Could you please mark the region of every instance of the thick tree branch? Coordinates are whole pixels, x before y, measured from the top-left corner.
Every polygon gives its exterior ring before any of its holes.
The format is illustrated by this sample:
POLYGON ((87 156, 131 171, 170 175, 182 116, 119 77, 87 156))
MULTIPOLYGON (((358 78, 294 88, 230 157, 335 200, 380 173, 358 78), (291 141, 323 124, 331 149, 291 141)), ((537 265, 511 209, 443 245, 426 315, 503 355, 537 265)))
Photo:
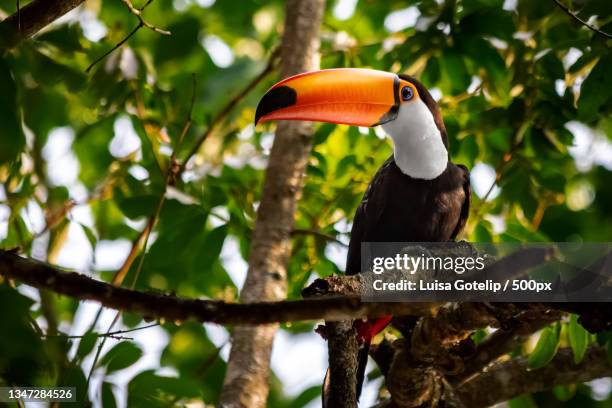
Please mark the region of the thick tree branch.
POLYGON ((598 378, 612 376, 612 365, 608 362, 606 350, 599 347, 591 347, 580 364, 574 364, 571 348, 561 349, 549 364, 539 370, 528 370, 527 358, 519 358, 494 365, 484 372, 465 383, 458 389, 458 394, 467 407, 487 407, 503 401, 509 400, 519 395, 532 393, 550 389, 558 385, 579 383, 598 378))
POLYGON ((434 311, 438 304, 431 303, 363 303, 358 296, 334 296, 292 301, 278 301, 243 303, 228 303, 223 301, 190 299, 155 293, 142 292, 114 286, 74 272, 63 272, 44 263, 21 257, 11 252, 0 250, 0 276, 16 280, 38 288, 42 288, 77 299, 97 301, 110 308, 135 313, 151 319, 174 321, 183 321, 189 319, 228 325, 244 324, 253 325, 304 320, 338 320, 391 314, 406 315, 425 315, 434 311))
POLYGON ((476 348, 475 352, 463 361, 464 367, 460 375, 454 376, 450 379, 455 383, 459 383, 464 380, 481 371, 490 364, 527 340, 529 336, 551 323, 560 319, 562 314, 557 311, 550 311, 543 317, 541 313, 531 314, 527 313, 521 320, 516 322, 517 328, 500 329, 490 335, 481 343, 476 348))
POLYGON ((85 0, 34 0, 4 20, 0 24, 0 48, 10 48, 15 46, 25 39, 29 38, 46 26, 55 20, 81 4, 85 0))
POLYGON ((325 327, 325 334, 328 340, 329 360, 329 371, 326 376, 323 395, 324 400, 322 405, 326 408, 340 407, 349 408, 357 408, 356 381, 355 381, 357 373, 359 345, 356 330, 351 320, 342 320, 344 321, 333 322, 327 321, 325 327))

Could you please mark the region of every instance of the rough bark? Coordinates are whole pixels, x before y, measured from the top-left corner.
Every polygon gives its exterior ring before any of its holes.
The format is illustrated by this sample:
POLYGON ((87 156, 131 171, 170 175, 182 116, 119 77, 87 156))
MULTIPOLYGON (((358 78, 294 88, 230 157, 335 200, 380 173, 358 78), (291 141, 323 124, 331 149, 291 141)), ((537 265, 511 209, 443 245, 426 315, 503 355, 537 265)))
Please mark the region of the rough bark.
MULTIPOLYGON (((278 300, 287 297, 286 266, 291 250, 291 237, 297 200, 302 189, 303 177, 311 147, 313 128, 311 124, 300 122, 281 122, 278 126, 266 173, 261 204, 259 208, 252 240, 247 278, 241 297, 242 302, 251 302, 263 300, 278 300)), ((243 407, 256 408, 265 406, 268 393, 269 368, 272 345, 277 326, 236 327, 232 337, 232 348, 219 405, 225 407, 243 407)), ((324 9, 324 0, 288 0, 286 7, 285 28, 281 45, 281 76, 285 77, 318 68, 319 29, 324 9)))
POLYGON ((325 398, 324 405, 327 408, 339 407, 352 408, 357 408, 356 381, 359 346, 357 339, 357 333, 351 320, 346 320, 337 322, 326 322, 325 331, 328 340, 329 360, 329 384, 325 384, 324 389, 323 398, 325 398))
POLYGON ((454 383, 460 383, 466 379, 479 372, 496 360, 524 342, 534 333, 555 321, 559 320, 563 314, 558 311, 551 311, 545 315, 541 313, 536 313, 532 316, 524 316, 516 323, 520 323, 517 328, 500 329, 487 337, 483 342, 478 344, 473 354, 463 361, 464 368, 460 375, 449 378, 454 383))
POLYGON ((8 17, 0 23, 0 48, 9 48, 13 47, 23 40, 29 38, 46 26, 55 20, 78 6, 86 0, 34 0, 28 4, 17 12, 8 17))
POLYGON ((583 360, 578 364, 574 364, 571 349, 561 349, 549 364, 540 369, 528 371, 527 358, 519 358, 494 365, 487 370, 466 383, 457 390, 466 407, 487 407, 503 401, 506 401, 522 394, 527 394, 550 389, 558 385, 586 382, 598 378, 612 376, 612 365, 608 362, 606 350, 598 347, 591 347, 587 352, 583 360))
POLYGON ((380 316, 390 314, 423 316, 433 312, 438 305, 430 303, 363 303, 358 295, 341 296, 335 295, 295 301, 265 301, 250 303, 231 303, 220 301, 183 298, 165 294, 144 292, 118 287, 108 283, 99 281, 78 273, 61 271, 44 263, 21 257, 13 253, 0 250, 0 277, 5 277, 22 282, 37 288, 83 300, 95 300, 107 307, 134 313, 153 319, 164 319, 170 321, 181 321, 192 319, 199 321, 230 325, 237 324, 260 324, 306 320, 338 320, 370 316, 380 316))

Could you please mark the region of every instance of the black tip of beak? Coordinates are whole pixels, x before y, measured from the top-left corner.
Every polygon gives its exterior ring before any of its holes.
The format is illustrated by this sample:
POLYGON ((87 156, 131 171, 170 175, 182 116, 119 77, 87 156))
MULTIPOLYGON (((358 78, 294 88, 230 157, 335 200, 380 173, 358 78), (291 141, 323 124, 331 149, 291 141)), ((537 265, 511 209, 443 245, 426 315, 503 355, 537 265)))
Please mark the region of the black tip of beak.
POLYGON ((260 101, 257 107, 255 117, 255 125, 257 125, 259 121, 263 116, 280 109, 295 105, 297 101, 297 94, 295 90, 288 86, 281 86, 272 89, 267 92, 260 101))

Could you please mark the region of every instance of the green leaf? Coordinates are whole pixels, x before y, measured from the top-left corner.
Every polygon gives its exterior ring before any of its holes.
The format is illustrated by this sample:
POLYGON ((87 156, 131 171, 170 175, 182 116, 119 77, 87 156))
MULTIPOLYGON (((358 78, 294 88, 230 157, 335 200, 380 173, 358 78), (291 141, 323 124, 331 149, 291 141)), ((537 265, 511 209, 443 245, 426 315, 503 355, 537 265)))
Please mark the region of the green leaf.
POLYGON ((43 348, 43 344, 40 338, 34 331, 29 323, 29 309, 33 302, 6 284, 0 284, 0 334, 0 377, 9 383, 29 385, 34 384, 43 366, 48 360, 43 348))
POLYGON ((600 108, 611 98, 610 89, 612 89, 612 76, 608 73, 612 72, 612 57, 609 53, 601 58, 585 80, 581 87, 580 96, 578 103, 578 110, 581 117, 586 121, 592 121, 598 117, 600 108))
POLYGON ((99 362, 99 366, 105 366, 108 373, 123 369, 130 366, 139 360, 143 353, 141 349, 137 345, 132 342, 126 341, 122 341, 116 345, 103 356, 99 362))
POLYGON ((109 144, 114 134, 113 126, 115 119, 115 115, 109 117, 103 118, 78 132, 74 143, 73 148, 80 162, 87 164, 81 166, 79 177, 87 187, 94 188, 108 173, 108 169, 110 165, 114 160, 108 149, 109 144))
POLYGON ((83 230, 92 249, 93 250, 95 251, 96 244, 97 242, 97 238, 95 232, 89 227, 81 223, 79 223, 79 224, 83 230))
POLYGON ((81 360, 92 351, 98 339, 98 334, 93 332, 89 331, 80 339, 79 345, 77 349, 76 356, 79 360, 81 360))
POLYGON ((83 34, 80 24, 63 24, 42 34, 37 36, 37 41, 40 41, 49 43, 68 53, 82 50, 83 48, 80 42, 83 34))
POLYGON ((116 408, 117 404, 115 396, 112 388, 112 384, 108 383, 109 382, 104 382, 102 385, 102 406, 106 408, 116 408))
POLYGON ((553 393, 558 400, 563 401, 568 401, 575 395, 576 391, 576 387, 573 383, 569 385, 560 385, 553 388, 553 393))
POLYGON ((523 395, 513 399, 508 402, 508 407, 511 408, 537 408, 537 406, 530 395, 523 395))
POLYGON ((546 366, 554 357, 558 349, 560 338, 560 324, 556 324, 546 328, 541 331, 540 336, 535 348, 528 357, 528 370, 535 370, 546 366))
POLYGON ((291 407, 296 408, 300 408, 304 407, 314 400, 320 396, 321 392, 321 386, 316 385, 306 389, 295 398, 291 403, 291 407))
POLYGON ((174 401, 183 397, 194 398, 200 396, 200 383, 188 378, 178 378, 158 376, 153 371, 149 370, 136 375, 128 385, 128 406, 168 407, 174 401))
POLYGON ((576 364, 580 363, 584 357, 589 341, 589 334, 582 326, 578 321, 578 315, 571 315, 569 324, 568 328, 569 342, 573 352, 574 360, 576 364))
POLYGON ((144 195, 129 197, 123 199, 117 200, 117 204, 126 217, 133 219, 136 219, 152 215, 160 200, 159 196, 152 195, 148 194, 149 195, 144 195))
POLYGON ((444 90, 449 93, 454 95, 465 91, 469 85, 471 80, 470 76, 468 73, 463 56, 455 50, 446 50, 442 57, 441 64, 443 71, 443 79, 442 83, 445 89, 444 90))
POLYGON ((70 364, 63 368, 58 379, 57 384, 58 387, 76 387, 76 400, 81 402, 82 406, 91 406, 88 395, 85 376, 80 366, 74 364, 70 364))
POLYGON ((487 137, 487 140, 490 144, 494 148, 501 152, 506 152, 510 149, 512 137, 512 130, 508 128, 497 128, 490 133, 487 137))

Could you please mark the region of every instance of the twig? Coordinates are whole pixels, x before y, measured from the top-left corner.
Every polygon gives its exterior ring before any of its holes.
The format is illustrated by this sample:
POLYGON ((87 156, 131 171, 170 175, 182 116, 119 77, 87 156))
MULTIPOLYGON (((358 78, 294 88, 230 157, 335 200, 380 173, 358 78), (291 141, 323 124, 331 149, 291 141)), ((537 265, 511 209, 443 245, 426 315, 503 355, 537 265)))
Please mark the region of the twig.
POLYGON ((131 13, 135 15, 139 20, 139 24, 128 34, 121 40, 112 48, 96 59, 86 68, 85 72, 88 73, 94 66, 123 45, 141 28, 144 27, 148 28, 160 34, 165 35, 171 35, 170 31, 160 29, 144 20, 142 13, 143 10, 150 5, 153 0, 148 0, 143 6, 139 8, 135 8, 132 3, 128 0, 122 0, 127 6, 131 13))
POLYGON ((345 247, 349 246, 332 235, 323 232, 318 230, 310 229, 306 229, 294 228, 292 231, 292 235, 311 235, 325 239, 325 240, 330 241, 345 247))
POLYGON ((150 216, 147 221, 147 223, 141 232, 133 241, 128 255, 118 271, 117 271, 110 282, 115 285, 121 285, 125 279, 129 271, 141 248, 146 247, 145 243, 152 229, 155 220, 155 216, 150 216))
POLYGON ((143 7, 139 8, 134 7, 130 0, 122 0, 124 4, 128 7, 129 11, 133 14, 139 19, 140 25, 145 27, 157 33, 164 35, 171 35, 171 32, 167 30, 161 29, 152 24, 147 22, 142 15, 142 11, 153 1, 151 0, 147 1, 143 7))
POLYGON ((191 127, 192 123, 192 113, 195 102, 196 96, 197 85, 197 81, 195 73, 192 73, 192 93, 191 98, 190 105, 184 125, 182 130, 177 144, 177 148, 175 148, 173 152, 176 158, 176 152, 182 144, 185 137, 191 127))
MULTIPOLYGON (((80 339, 84 337, 81 335, 69 335, 65 333, 59 333, 61 334, 53 335, 44 335, 43 333, 42 337, 46 338, 50 338, 57 337, 55 338, 76 339, 80 339)), ((134 338, 125 336, 114 335, 110 333, 108 334, 98 334, 95 336, 100 337, 106 337, 111 338, 117 340, 134 340, 134 338)))
POLYGON ((16 0, 17 21, 17 23, 18 32, 21 32, 21 13, 20 4, 20 0, 16 0))
POLYGON ((97 58, 92 62, 90 64, 85 70, 86 74, 97 64, 123 45, 126 42, 143 26, 139 23, 131 32, 120 41, 112 48, 97 58))
POLYGON ((571 10, 559 0, 553 0, 564 12, 577 21, 594 32, 599 34, 612 40, 612 34, 607 33, 601 30, 578 17, 576 13, 571 10))
POLYGON ((225 346, 229 344, 229 340, 227 340, 219 346, 215 350, 202 364, 196 371, 196 378, 203 378, 207 372, 219 357, 221 352, 225 346))
POLYGON ((196 143, 189 152, 183 161, 179 170, 179 174, 182 174, 189 160, 197 153, 204 142, 209 137, 219 124, 223 121, 239 102, 272 72, 278 64, 280 49, 276 48, 272 53, 265 69, 249 83, 224 106, 211 121, 207 128, 198 139, 196 143))
MULTIPOLYGON (((148 325, 131 329, 121 330, 116 331, 107 333, 93 333, 98 337, 109 337, 117 339, 133 339, 128 337, 121 337, 122 334, 130 333, 133 332, 147 329, 153 327, 159 326, 161 323, 155 323, 148 325)), ((69 335, 65 333, 61 333, 56 335, 47 335, 40 333, 40 337, 61 337, 74 339, 79 338, 83 338, 88 334, 78 335, 69 335)))
POLYGON ((101 353, 103 347, 113 326, 116 324, 120 315, 120 312, 117 312, 106 333, 102 340, 98 346, 90 369, 86 380, 85 389, 89 391, 89 385, 94 372, 101 353))
POLYGON ((495 178, 488 189, 485 194, 481 199, 479 205, 474 209, 473 214, 469 221, 472 225, 476 225, 483 215, 482 212, 489 197, 498 183, 499 183, 502 177, 505 173, 504 172, 512 160, 516 151, 521 144, 522 140, 521 139, 526 127, 524 124, 517 132, 517 136, 511 146, 502 158, 502 162, 497 165, 495 169, 495 178))

